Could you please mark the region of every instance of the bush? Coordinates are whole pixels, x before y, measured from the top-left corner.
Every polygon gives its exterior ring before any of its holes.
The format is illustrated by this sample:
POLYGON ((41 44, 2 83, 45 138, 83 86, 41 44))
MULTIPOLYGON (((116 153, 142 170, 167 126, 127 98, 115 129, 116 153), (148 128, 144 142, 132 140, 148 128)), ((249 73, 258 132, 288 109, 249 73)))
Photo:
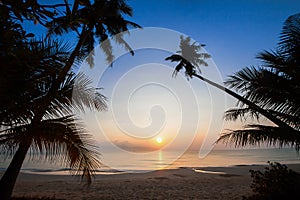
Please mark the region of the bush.
POLYGON ((292 199, 300 199, 299 186, 300 188, 300 175, 296 172, 290 169, 288 169, 286 165, 282 165, 279 163, 274 163, 268 162, 271 167, 266 167, 264 172, 251 170, 250 171, 252 179, 251 189, 255 193, 254 195, 243 199, 254 200, 262 200, 292 199))

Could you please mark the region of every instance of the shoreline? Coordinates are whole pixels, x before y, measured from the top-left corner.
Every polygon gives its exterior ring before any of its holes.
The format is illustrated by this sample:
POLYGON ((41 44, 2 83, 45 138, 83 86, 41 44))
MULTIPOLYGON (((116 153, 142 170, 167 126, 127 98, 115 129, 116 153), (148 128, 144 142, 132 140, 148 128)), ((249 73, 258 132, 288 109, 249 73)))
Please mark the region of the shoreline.
MULTIPOLYGON (((258 163, 254 164, 242 164, 226 165, 199 166, 186 166, 182 167, 178 166, 174 167, 168 167, 161 169, 138 169, 140 170, 134 169, 130 170, 124 169, 125 170, 120 169, 102 168, 96 170, 95 175, 107 175, 122 174, 126 174, 130 173, 134 174, 145 173, 154 171, 167 170, 171 170, 184 168, 199 169, 206 169, 210 170, 219 169, 225 169, 223 170, 239 167, 252 167, 256 168, 257 167, 262 169, 269 165, 266 163, 264 164, 258 163)), ((30 168, 24 168, 26 169, 21 169, 21 173, 27 174, 46 175, 67 175, 65 176, 71 175, 70 171, 71 170, 67 168, 55 169, 50 169, 30 168)), ((280 164, 284 164, 293 169, 298 170, 298 164, 300 167, 300 162, 296 162, 284 163, 280 162, 280 164)), ((0 172, 0 178, 2 173, 7 169, 1 167, 0 172)))
MULTIPOLYGON (((249 169, 258 170, 263 170, 268 165, 235 165, 237 166, 225 167, 183 167, 176 169, 167 169, 154 171, 143 173, 127 173, 106 175, 102 174, 95 175, 92 183, 88 188, 84 183, 80 183, 80 177, 68 175, 59 175, 20 173, 13 194, 14 197, 47 197, 61 199, 83 200, 102 199, 224 199, 240 199, 244 196, 249 196, 251 193, 250 185, 252 180, 250 176, 249 169)), ((288 167, 299 173, 300 173, 300 164, 287 164, 288 167)))

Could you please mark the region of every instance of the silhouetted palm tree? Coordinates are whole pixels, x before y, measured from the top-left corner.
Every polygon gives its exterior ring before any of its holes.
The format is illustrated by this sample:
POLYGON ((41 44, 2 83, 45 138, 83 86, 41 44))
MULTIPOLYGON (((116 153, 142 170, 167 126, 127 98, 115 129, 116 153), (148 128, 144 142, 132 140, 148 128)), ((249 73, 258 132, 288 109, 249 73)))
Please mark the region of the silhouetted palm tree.
MULTIPOLYGON (((85 106, 91 109, 100 110, 105 109, 105 98, 88 86, 89 81, 81 75, 76 75, 79 82, 77 89, 78 96, 73 96, 73 104, 71 100, 75 75, 70 72, 72 66, 86 56, 93 47, 94 43, 94 36, 102 42, 111 35, 128 30, 128 26, 140 27, 135 24, 124 19, 123 14, 131 16, 133 10, 122 0, 93 1, 93 4, 88 1, 81 1, 75 0, 71 9, 66 0, 63 4, 47 5, 39 5, 37 1, 21 2, 17 5, 13 2, 0 2, 0 10, 4 12, 0 19, 5 21, 18 20, 22 22, 23 19, 32 20, 36 23, 40 23, 48 28, 50 36, 53 33, 59 34, 70 31, 75 31, 79 38, 75 47, 64 51, 59 47, 66 47, 50 40, 25 42, 21 44, 12 43, 12 51, 9 59, 3 56, 5 71, 10 66, 14 65, 15 75, 11 78, 17 78, 20 82, 24 83, 24 87, 21 86, 17 93, 13 93, 12 105, 7 101, 0 114, 2 127, 0 137, 0 145, 6 153, 15 153, 11 163, 0 181, 0 192, 3 199, 9 199, 16 179, 28 150, 46 153, 48 159, 61 154, 65 155, 65 162, 82 174, 90 181, 91 174, 95 168, 99 167, 98 155, 95 147, 92 142, 91 138, 77 122, 72 112, 74 108, 81 109, 85 106), (61 12, 62 5, 66 8, 66 12, 61 12), (26 73, 20 75, 20 68, 26 73)), ((110 45, 102 46, 107 56, 108 62, 113 60, 112 49, 110 45)), ((133 53, 128 45, 122 38, 122 34, 113 39, 122 44, 133 53)), ((13 89, 18 88, 18 84, 14 84, 9 88, 13 89)))
MULTIPOLYGON (((133 52, 129 45, 123 39, 123 32, 128 30, 129 27, 141 27, 138 25, 123 18, 123 15, 132 15, 132 9, 128 6, 124 0, 97 0, 92 3, 88 0, 83 1, 75 0, 72 7, 72 9, 65 0, 65 9, 66 7, 65 15, 54 17, 51 21, 46 23, 46 27, 48 28, 48 37, 53 34, 60 35, 74 30, 78 36, 78 40, 76 45, 58 76, 56 82, 52 86, 47 95, 48 96, 52 96, 59 86, 61 82, 63 82, 67 74, 71 69, 76 60, 86 57, 94 47, 95 41, 94 39, 97 38, 102 48, 106 54, 108 62, 112 62, 113 59, 112 48, 110 44, 110 40, 106 40, 110 36, 116 34, 118 35, 113 37, 118 43, 123 44, 125 48, 129 49, 133 55, 133 52), (105 43, 102 42, 106 39, 105 43)), ((45 102, 41 103, 46 107, 40 109, 45 110, 49 104, 48 98, 44 98, 45 102)), ((35 117, 37 121, 42 118, 43 114, 41 111, 40 114, 35 117)), ((92 56, 89 56, 87 60, 92 66, 93 62, 92 56)))
POLYGON ((181 69, 185 69, 185 73, 188 78, 196 77, 215 87, 220 89, 224 91, 228 94, 239 100, 241 102, 249 106, 253 110, 257 113, 261 114, 280 127, 287 129, 293 129, 288 124, 278 118, 272 113, 264 109, 257 105, 253 102, 246 98, 232 91, 227 88, 208 79, 200 75, 201 73, 200 66, 207 66, 205 60, 211 56, 209 54, 201 52, 201 47, 204 46, 194 43, 191 44, 191 40, 190 37, 185 38, 181 35, 180 42, 180 49, 182 49, 164 60, 169 60, 172 62, 180 62, 175 68, 174 75, 180 71, 181 69))
POLYGON ((123 35, 127 32, 129 27, 136 28, 140 28, 140 26, 133 22, 127 20, 122 16, 125 15, 132 16, 132 8, 128 6, 124 0, 95 0, 92 4, 90 0, 83 1, 75 0, 72 8, 66 3, 66 15, 56 18, 46 24, 48 31, 48 35, 54 35, 52 34, 61 35, 74 30, 77 34, 79 39, 73 53, 78 55, 80 50, 86 53, 86 57, 94 49, 95 39, 97 40, 107 57, 107 60, 110 64, 114 58, 112 51, 112 47, 108 36, 113 36, 112 38, 118 43, 122 45, 133 54, 134 53, 129 45, 123 38, 123 35), (103 41, 107 41, 104 44, 103 41))
MULTIPOLYGON (((248 144, 253 144, 257 145, 266 141, 269 145, 279 144, 279 146, 287 145, 295 147, 298 152, 300 149, 300 63, 300 14, 296 14, 291 16, 285 21, 278 46, 277 51, 264 51, 257 56, 263 63, 259 68, 247 67, 241 70, 232 76, 225 82, 228 86, 243 94, 244 97, 257 104, 257 105, 271 113, 294 129, 283 129, 280 127, 269 126, 253 124, 249 125, 244 129, 231 131, 222 135, 218 141, 222 140, 226 142, 233 143, 237 146, 244 146, 248 144)), ((227 119, 235 120, 240 117, 244 117, 248 115, 253 115, 256 111, 249 107, 229 110, 226 114, 227 119)))
MULTIPOLYGON (((20 70, 25 67, 24 71, 26 74, 19 77, 25 86, 19 85, 19 83, 8 86, 11 89, 21 87, 16 93, 12 90, 13 95, 19 94, 20 98, 14 98, 10 100, 16 107, 6 104, 1 110, 1 123, 0 142, 1 152, 7 155, 14 155, 12 161, 2 177, 0 181, 0 191, 2 199, 9 199, 17 177, 28 150, 34 154, 37 152, 45 155, 47 159, 61 158, 64 163, 71 167, 74 172, 82 174, 90 183, 92 171, 100 166, 97 149, 93 142, 91 135, 88 134, 73 114, 75 108, 81 110, 85 107, 95 110, 102 110, 106 108, 105 97, 98 93, 95 94, 95 89, 89 86, 90 81, 81 74, 76 75, 72 73, 68 73, 64 81, 50 98, 47 94, 60 72, 69 53, 67 46, 49 40, 44 42, 32 41, 27 43, 22 46, 14 48, 14 52, 10 58, 15 58, 9 60, 4 64, 6 68, 11 67, 20 70), (41 120, 35 120, 35 115, 39 112, 46 97, 50 103, 47 107, 41 120), (75 84, 75 77, 78 84, 75 84), (75 94, 81 95, 73 95, 75 89, 75 94)), ((5 96, 2 92, 0 96, 5 96)))

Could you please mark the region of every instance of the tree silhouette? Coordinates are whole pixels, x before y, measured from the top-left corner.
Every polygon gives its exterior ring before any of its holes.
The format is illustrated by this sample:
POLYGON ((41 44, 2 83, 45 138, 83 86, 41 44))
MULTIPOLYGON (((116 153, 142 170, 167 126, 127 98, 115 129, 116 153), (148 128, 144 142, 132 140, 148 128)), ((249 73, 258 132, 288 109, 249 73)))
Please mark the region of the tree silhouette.
POLYGON ((250 107, 254 110, 267 118, 274 123, 281 127, 288 129, 293 129, 289 125, 279 119, 274 115, 266 110, 262 109, 257 105, 246 98, 221 85, 214 82, 200 75, 201 73, 200 66, 207 66, 205 60, 211 56, 206 53, 201 53, 201 45, 194 43, 190 45, 191 40, 190 37, 185 38, 181 35, 180 41, 181 39, 180 46, 181 51, 177 51, 181 54, 174 54, 166 58, 165 60, 169 60, 172 62, 180 62, 175 68, 174 75, 180 71, 181 69, 185 69, 185 73, 188 78, 196 77, 201 80, 217 88, 222 90, 250 107))
MULTIPOLYGON (((226 83, 231 88, 244 95, 244 97, 255 103, 260 107, 267 111, 283 122, 289 125, 293 129, 283 129, 282 127, 268 126, 256 124, 247 125, 244 130, 234 130, 224 134, 220 137, 219 141, 223 140, 227 143, 233 143, 237 146, 244 146, 248 144, 257 145, 261 143, 266 142, 271 145, 277 144, 281 147, 284 145, 294 146, 298 152, 300 149, 300 135, 299 131, 300 125, 300 66, 300 14, 296 14, 291 16, 285 21, 278 45, 276 51, 264 51, 257 56, 262 62, 261 67, 247 67, 230 76, 226 83)), ((253 115, 256 111, 247 105, 246 107, 230 110, 226 112, 226 119, 235 120, 240 117, 244 117, 248 115, 253 115)))
POLYGON ((1 108, 1 117, 2 125, 0 137, 0 143, 1 151, 7 155, 15 155, 0 181, 0 191, 2 199, 9 199, 16 179, 28 150, 32 153, 37 153, 45 154, 47 159, 52 159, 64 154, 63 161, 72 168, 71 169, 83 174, 89 183, 92 171, 100 166, 97 149, 95 147, 91 135, 88 134, 73 114, 73 110, 82 108, 84 106, 94 110, 101 110, 105 109, 105 98, 99 93, 94 93, 95 90, 89 84, 89 80, 81 74, 76 76, 72 73, 68 73, 65 80, 56 91, 49 99, 51 103, 47 108, 42 119, 38 121, 34 121, 35 113, 39 112, 43 99, 58 75, 63 64, 63 60, 68 56, 69 52, 63 50, 65 47, 51 41, 43 42, 32 41, 24 45, 16 48, 14 53, 15 59, 11 59, 12 63, 4 63, 6 68, 12 66, 19 72, 25 65, 24 74, 15 78, 23 83, 24 87, 14 83, 8 86, 12 91, 9 96, 13 96, 17 95, 20 97, 12 99, 1 108), (72 94, 74 90, 82 95, 78 95, 76 101, 72 101, 72 94), (75 77, 80 83, 80 85, 74 85, 75 77))
MULTIPOLYGON (((92 1, 81 1, 75 0, 71 7, 66 0, 62 4, 42 5, 35 1, 0 1, 0 8, 2 15, 0 16, 1 24, 0 51, 1 65, 1 83, 5 84, 0 89, 2 106, 0 110, 1 129, 0 136, 0 146, 6 155, 14 155, 10 164, 0 181, 0 188, 1 198, 6 200, 10 199, 15 182, 28 151, 34 153, 38 152, 46 155, 46 159, 53 159, 62 154, 64 162, 89 182, 91 181, 91 176, 95 169, 100 166, 97 149, 91 137, 76 118, 74 114, 74 109, 81 110, 87 108, 100 111, 106 108, 105 97, 96 91, 96 89, 90 86, 90 81, 82 74, 74 74, 71 69, 76 64, 82 62, 92 48, 95 42, 94 38, 98 38, 101 43, 111 35, 128 30, 128 26, 139 27, 135 23, 125 20, 122 15, 132 15, 132 9, 122 0, 92 1), (34 34, 26 34, 22 26, 23 20, 30 20, 37 24, 45 26, 48 30, 48 38, 40 40, 35 39, 27 40, 34 34), (59 35, 73 30, 78 36, 78 40, 74 48, 51 38, 53 34, 59 35), (74 89, 78 95, 73 95, 74 89)), ((112 47, 108 45, 103 48, 109 62, 113 59, 112 47)), ((122 34, 114 38, 132 52, 129 46, 122 38, 122 34)))
POLYGON ((250 124, 241 130, 234 130, 221 135, 217 142, 223 141, 226 143, 233 143, 237 146, 245 146, 249 144, 256 145, 267 141, 270 145, 278 144, 279 146, 288 145, 295 147, 298 152, 300 148, 299 119, 299 86, 299 42, 300 40, 299 13, 288 18, 284 25, 278 50, 277 52, 270 52, 266 51, 257 56, 264 61, 265 65, 257 69, 253 67, 248 67, 231 76, 225 83, 231 88, 236 89, 237 93, 200 75, 200 66, 207 66, 205 59, 210 58, 209 54, 201 52, 202 45, 192 43, 189 37, 185 38, 181 35, 180 51, 166 58, 172 62, 179 62, 175 69, 174 74, 178 73, 181 69, 185 69, 185 73, 188 78, 196 77, 236 98, 239 102, 240 108, 228 110, 225 114, 226 119, 235 120, 240 117, 244 117, 249 116, 257 118, 263 116, 272 122, 277 126, 269 126, 257 124, 250 124))

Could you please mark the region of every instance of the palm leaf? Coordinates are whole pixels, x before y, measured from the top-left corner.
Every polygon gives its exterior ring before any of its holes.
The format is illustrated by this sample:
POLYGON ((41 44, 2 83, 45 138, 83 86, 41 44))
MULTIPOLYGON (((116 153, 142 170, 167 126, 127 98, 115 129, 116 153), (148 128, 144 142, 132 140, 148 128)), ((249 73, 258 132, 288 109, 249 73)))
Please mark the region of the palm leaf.
POLYGON ((298 131, 288 131, 285 129, 278 127, 262 125, 252 124, 245 127, 245 129, 239 130, 229 130, 229 132, 222 134, 217 141, 217 143, 221 141, 226 144, 233 144, 237 147, 244 147, 248 145, 253 145, 258 146, 262 144, 267 144, 271 146, 277 145, 281 147, 288 145, 295 148, 298 152, 300 149, 300 136, 298 131))
POLYGON ((92 110, 96 111, 102 111, 106 110, 107 106, 106 105, 107 98, 103 95, 96 91, 98 88, 97 89, 91 86, 91 82, 85 75, 80 73, 72 80, 68 83, 65 85, 69 85, 73 82, 74 87, 73 88, 72 95, 73 105, 78 108, 82 110, 81 104, 92 110))
POLYGON ((15 48, 8 55, 0 56, 1 68, 1 81, 0 94, 1 96, 0 101, 2 106, 0 110, 0 117, 1 123, 9 124, 18 123, 26 123, 33 117, 33 113, 36 108, 36 106, 48 91, 52 83, 56 78, 57 74, 64 64, 65 61, 69 54, 69 45, 57 40, 31 40, 31 41, 15 48))
POLYGON ((285 22, 281 33, 279 45, 280 50, 283 51, 288 54, 292 54, 298 52, 299 52, 299 45, 298 45, 300 42, 300 15, 299 13, 294 15, 289 16, 287 20, 285 22))
MULTIPOLYGON (((59 35, 70 32, 70 31, 74 31, 81 37, 83 37, 82 43, 80 48, 82 53, 84 52, 86 56, 91 52, 94 46, 94 42, 95 38, 99 41, 100 46, 104 51, 105 55, 106 53, 108 63, 111 63, 113 61, 114 57, 112 53, 112 46, 110 41, 107 41, 110 36, 117 36, 112 38, 118 43, 123 45, 132 55, 133 52, 129 45, 123 38, 122 32, 127 32, 129 27, 140 28, 138 24, 127 20, 122 16, 126 15, 131 16, 132 14, 132 9, 127 5, 125 1, 121 0, 106 1, 100 0, 102 1, 94 1, 92 4, 88 1, 79 6, 80 2, 75 1, 72 12, 69 11, 65 16, 58 17, 47 23, 48 33, 48 37, 54 34, 59 35), (80 35, 79 31, 83 31, 80 35), (104 42, 105 40, 105 44, 101 44, 104 42)), ((89 62, 93 67, 93 60, 92 56, 89 56, 89 62)))
POLYGON ((254 119, 258 120, 259 118, 259 113, 254 111, 254 110, 248 107, 244 108, 236 108, 230 109, 226 111, 224 116, 226 120, 232 120, 234 121, 238 119, 238 118, 246 120, 247 118, 248 113, 252 119, 254 119))
POLYGON ((33 126, 29 124, 9 128, 0 132, 0 146, 6 155, 13 155, 15 152, 19 144, 25 140, 28 140, 31 145, 30 152, 31 157, 36 157, 38 156, 43 159, 60 162, 71 168, 71 173, 76 174, 81 174, 90 184, 92 174, 101 166, 98 149, 91 135, 86 132, 81 123, 79 122, 71 116, 67 116, 59 118, 44 120, 37 125, 33 126))
POLYGON ((87 108, 93 111, 103 111, 107 108, 106 104, 107 98, 103 95, 98 92, 97 93, 97 89, 91 86, 91 81, 83 74, 75 75, 71 73, 67 77, 61 85, 60 89, 55 92, 51 97, 51 104, 47 108, 45 117, 49 119, 54 116, 58 117, 71 114, 76 110, 80 112, 84 112, 86 107, 87 108))
POLYGON ((300 92, 297 86, 294 81, 292 81, 286 77, 279 74, 271 70, 260 68, 257 69, 253 67, 246 67, 230 77, 225 83, 235 90, 245 95, 244 97, 257 104, 261 107, 268 110, 273 110, 278 112, 292 115, 299 116, 300 112, 299 98, 296 94, 300 92))
POLYGON ((67 116, 62 118, 47 120, 43 121, 37 128, 38 135, 34 135, 33 140, 33 145, 31 149, 32 153, 37 152, 41 154, 45 153, 46 157, 44 158, 52 159, 58 156, 62 158, 64 163, 71 168, 71 172, 75 174, 81 174, 83 179, 85 177, 89 184, 91 181, 91 175, 101 166, 98 149, 91 135, 87 133, 80 123, 78 121, 74 120, 72 116, 67 116))

